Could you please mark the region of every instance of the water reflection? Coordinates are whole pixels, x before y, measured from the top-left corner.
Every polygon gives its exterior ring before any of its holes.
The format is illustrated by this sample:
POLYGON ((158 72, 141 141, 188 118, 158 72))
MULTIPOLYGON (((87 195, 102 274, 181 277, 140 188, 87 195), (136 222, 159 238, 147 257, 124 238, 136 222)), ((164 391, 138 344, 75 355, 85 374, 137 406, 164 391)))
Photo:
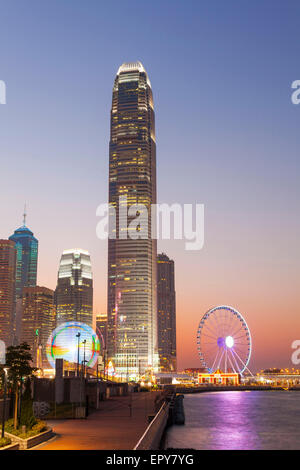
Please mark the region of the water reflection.
POLYGON ((186 395, 184 400, 186 419, 186 426, 174 426, 169 429, 166 441, 166 447, 179 448, 210 449, 300 449, 300 430, 299 426, 300 412, 300 392, 260 391, 252 392, 221 392, 186 395))

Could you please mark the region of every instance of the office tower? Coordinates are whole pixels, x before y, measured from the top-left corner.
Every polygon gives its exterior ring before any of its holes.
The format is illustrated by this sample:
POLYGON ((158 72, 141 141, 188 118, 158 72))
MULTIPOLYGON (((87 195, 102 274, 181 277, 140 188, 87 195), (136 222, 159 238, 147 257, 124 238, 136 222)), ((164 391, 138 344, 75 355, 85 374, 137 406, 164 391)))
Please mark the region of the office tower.
POLYGON ((38 246, 38 241, 26 225, 26 214, 25 212, 23 225, 15 231, 13 235, 8 238, 15 242, 17 253, 16 276, 15 292, 16 296, 16 302, 14 342, 18 343, 20 338, 20 334, 22 314, 22 293, 25 286, 33 287, 36 286, 37 274, 38 246))
POLYGON ((100 340, 101 345, 102 349, 106 349, 107 337, 107 315, 105 314, 97 314, 96 317, 96 332, 100 340))
POLYGON ((8 240, 0 240, 0 340, 4 342, 6 347, 12 345, 15 305, 15 287, 16 265, 16 253, 15 242, 8 240))
POLYGON ((108 245, 108 357, 113 362, 117 375, 136 375, 150 368, 157 370, 158 363, 157 344, 156 267, 156 240, 151 239, 151 204, 156 204, 156 152, 154 111, 151 85, 147 74, 141 62, 121 64, 115 79, 112 99, 109 168, 109 202, 116 215, 116 232, 112 231, 114 218, 110 217, 110 230, 116 238, 109 237, 108 245), (128 208, 135 204, 142 204, 148 209, 148 229, 143 239, 133 239, 129 234, 137 235, 138 228, 133 231, 127 230, 128 225, 142 212, 144 216, 147 212, 139 209, 128 215, 128 208), (127 216, 127 222, 123 223, 127 216))
POLYGON ((175 290, 174 267, 174 261, 170 259, 165 253, 157 255, 157 291, 158 343, 158 347, 160 364, 160 368, 162 372, 176 371, 176 309, 175 290))
POLYGON ((55 293, 55 298, 57 325, 67 322, 76 321, 84 323, 92 327, 93 325, 93 285, 91 263, 90 255, 87 251, 80 249, 71 249, 64 251, 61 257, 59 268, 57 285, 55 293))
POLYGON ((47 341, 50 335, 55 328, 56 324, 54 300, 54 291, 45 287, 36 286, 36 287, 23 287, 22 307, 21 342, 26 342, 30 345, 32 354, 34 367, 43 368, 47 368, 49 365, 46 356, 46 347, 47 341))
POLYGON ((37 275, 38 244, 38 241, 26 225, 26 216, 24 216, 24 222, 23 226, 17 229, 9 239, 15 242, 17 253, 16 282, 16 293, 17 297, 22 297, 22 291, 24 286, 34 287, 36 285, 37 275))

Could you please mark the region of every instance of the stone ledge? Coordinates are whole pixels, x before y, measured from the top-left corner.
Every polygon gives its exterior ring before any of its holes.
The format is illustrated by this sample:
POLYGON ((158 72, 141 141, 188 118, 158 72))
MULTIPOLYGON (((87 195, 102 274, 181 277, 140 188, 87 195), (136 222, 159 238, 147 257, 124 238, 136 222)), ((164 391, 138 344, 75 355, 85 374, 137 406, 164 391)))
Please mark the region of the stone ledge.
POLYGON ((0 451, 5 450, 19 450, 19 443, 12 443, 4 447, 0 447, 0 451))
POLYGON ((7 432, 5 432, 5 436, 10 438, 12 440, 13 444, 17 444, 19 445, 19 449, 22 450, 28 449, 38 445, 50 439, 53 435, 53 433, 52 428, 48 428, 47 430, 35 436, 30 437, 26 439, 23 439, 18 436, 16 436, 7 432))

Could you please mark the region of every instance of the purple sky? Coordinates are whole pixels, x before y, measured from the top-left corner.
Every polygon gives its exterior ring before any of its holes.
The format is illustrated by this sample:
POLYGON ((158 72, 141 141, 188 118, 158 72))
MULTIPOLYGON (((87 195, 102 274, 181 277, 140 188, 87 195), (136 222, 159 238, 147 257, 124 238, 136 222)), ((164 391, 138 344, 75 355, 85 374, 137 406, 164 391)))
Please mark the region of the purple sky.
POLYGON ((158 194, 159 202, 205 203, 205 248, 198 252, 186 252, 182 241, 160 242, 158 247, 176 260, 176 273, 179 367, 198 366, 195 336, 198 323, 205 311, 218 304, 230 304, 240 310, 247 320, 253 336, 254 353, 250 366, 253 370, 263 366, 291 366, 291 342, 300 336, 300 320, 298 299, 299 273, 299 143, 300 107, 291 103, 291 82, 300 78, 299 1, 256 0, 249 2, 213 0, 203 1, 122 1, 113 2, 65 0, 40 1, 2 0, 1 5, 2 26, 0 32, 1 56, 0 78, 7 84, 7 105, 0 105, 1 177, 1 237, 6 238, 21 224, 24 201, 28 206, 28 224, 40 241, 38 282, 54 289, 60 255, 64 248, 79 247, 89 250, 92 257, 95 286, 95 312, 106 312, 106 286, 107 244, 96 239, 96 207, 107 200, 109 124, 112 86, 117 69, 122 62, 141 60, 149 74, 153 89, 156 115, 158 194))

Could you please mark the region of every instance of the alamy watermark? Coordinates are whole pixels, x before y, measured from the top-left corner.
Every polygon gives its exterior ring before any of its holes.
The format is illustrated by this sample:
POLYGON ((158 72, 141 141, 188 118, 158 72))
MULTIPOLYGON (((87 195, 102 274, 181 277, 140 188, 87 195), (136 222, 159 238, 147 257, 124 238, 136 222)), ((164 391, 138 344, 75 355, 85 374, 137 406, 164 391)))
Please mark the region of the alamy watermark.
POLYGON ((150 212, 145 204, 135 204, 129 205, 126 196, 120 196, 118 202, 118 208, 115 204, 109 203, 99 204, 95 214, 101 218, 97 225, 96 230, 97 237, 102 240, 111 239, 131 239, 136 240, 140 239, 179 240, 185 240, 185 250, 201 250, 204 245, 204 204, 183 204, 175 203, 171 205, 165 203, 161 204, 151 204, 150 212))
POLYGON ((0 80, 0 104, 6 104, 6 83, 2 80, 0 80))
POLYGON ((291 348, 295 350, 292 354, 291 358, 291 362, 295 365, 299 365, 300 363, 300 340, 294 340, 291 346, 291 348))

